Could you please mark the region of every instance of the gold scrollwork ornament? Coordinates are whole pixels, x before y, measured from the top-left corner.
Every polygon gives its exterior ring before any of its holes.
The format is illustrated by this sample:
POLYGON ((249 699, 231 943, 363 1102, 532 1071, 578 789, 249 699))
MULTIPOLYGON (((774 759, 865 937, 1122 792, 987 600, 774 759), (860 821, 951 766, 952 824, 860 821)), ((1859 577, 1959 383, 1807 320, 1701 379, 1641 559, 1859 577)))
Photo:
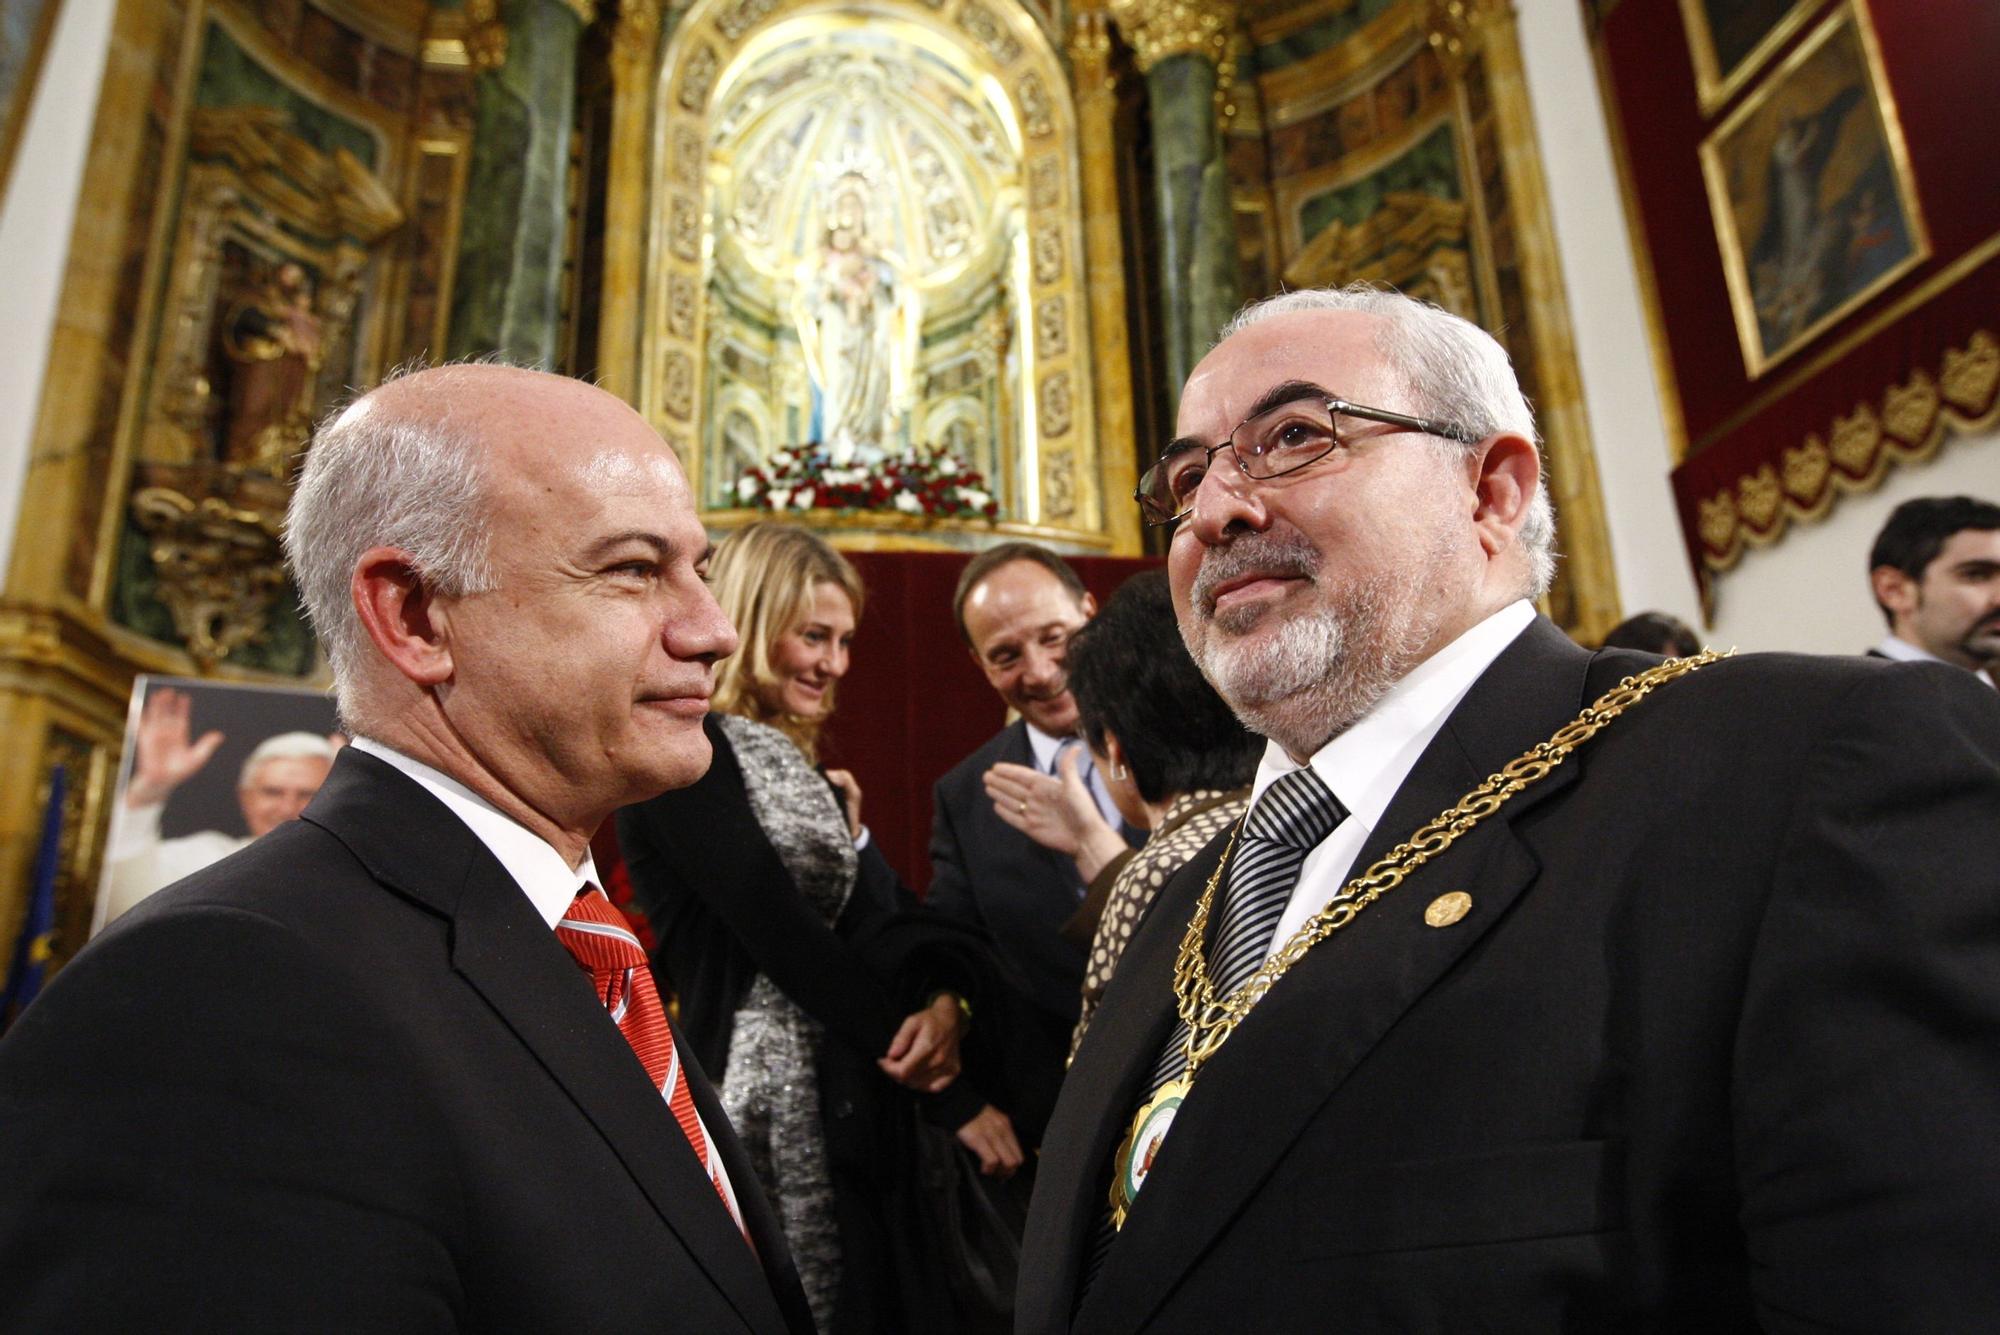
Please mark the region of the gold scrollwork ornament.
POLYGON ((274 480, 222 476, 207 483, 198 467, 172 470, 179 485, 142 486, 130 500, 134 520, 149 539, 149 550, 159 582, 157 591, 190 654, 205 671, 238 649, 263 637, 272 605, 286 581, 280 541, 285 498, 283 485, 274 480))

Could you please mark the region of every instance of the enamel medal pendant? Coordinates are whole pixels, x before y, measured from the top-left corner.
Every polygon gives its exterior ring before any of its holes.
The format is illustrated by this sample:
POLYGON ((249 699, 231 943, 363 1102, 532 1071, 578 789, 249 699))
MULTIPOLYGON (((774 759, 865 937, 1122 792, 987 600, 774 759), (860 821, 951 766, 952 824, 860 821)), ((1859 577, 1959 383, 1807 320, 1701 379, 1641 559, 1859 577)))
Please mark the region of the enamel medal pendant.
POLYGON ((1156 1156, 1170 1129, 1178 1110, 1191 1088, 1191 1080, 1184 1075, 1166 1083, 1138 1110, 1114 1160, 1114 1174, 1111 1192, 1112 1221, 1115 1228, 1122 1229, 1127 1214, 1149 1175, 1156 1156))

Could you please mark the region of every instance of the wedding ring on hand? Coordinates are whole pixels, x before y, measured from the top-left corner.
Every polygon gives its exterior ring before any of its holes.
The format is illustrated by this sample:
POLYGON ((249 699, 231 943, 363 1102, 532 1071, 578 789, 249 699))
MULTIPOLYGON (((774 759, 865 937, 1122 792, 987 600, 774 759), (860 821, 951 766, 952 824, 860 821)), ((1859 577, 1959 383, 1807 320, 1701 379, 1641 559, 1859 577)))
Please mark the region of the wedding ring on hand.
POLYGON ((1024 798, 1017 800, 1017 815, 1025 816, 1027 809, 1027 804, 1024 798))

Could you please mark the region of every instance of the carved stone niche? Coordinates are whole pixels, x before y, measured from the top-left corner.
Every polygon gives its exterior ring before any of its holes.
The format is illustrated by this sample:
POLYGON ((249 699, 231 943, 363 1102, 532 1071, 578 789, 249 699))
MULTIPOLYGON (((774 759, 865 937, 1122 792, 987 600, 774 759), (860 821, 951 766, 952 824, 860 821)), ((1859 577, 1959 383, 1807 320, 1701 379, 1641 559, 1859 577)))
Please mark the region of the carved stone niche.
POLYGON ((237 471, 210 463, 141 464, 136 468, 130 512, 148 539, 150 556, 159 579, 159 591, 188 650, 205 671, 261 635, 273 603, 286 584, 280 538, 290 488, 282 481, 250 470, 237 471))
POLYGON ((274 107, 198 108, 191 117, 187 184, 169 272, 172 276, 134 473, 130 515, 149 540, 161 598, 190 652, 207 667, 261 635, 284 574, 275 538, 289 497, 290 480, 317 416, 348 383, 367 381, 356 354, 355 319, 376 251, 404 218, 388 188, 344 147, 326 154, 293 132, 288 112, 274 107))

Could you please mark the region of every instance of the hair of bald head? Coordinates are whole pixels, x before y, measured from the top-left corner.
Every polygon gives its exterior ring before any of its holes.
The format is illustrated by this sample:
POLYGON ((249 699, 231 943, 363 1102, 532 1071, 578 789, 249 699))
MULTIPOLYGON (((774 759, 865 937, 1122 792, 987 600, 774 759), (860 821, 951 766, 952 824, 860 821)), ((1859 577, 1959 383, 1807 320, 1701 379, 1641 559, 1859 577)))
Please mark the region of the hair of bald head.
MULTIPOLYGON (((1520 388, 1505 350, 1482 328, 1433 304, 1360 282, 1338 289, 1308 289, 1285 293, 1245 307, 1220 330, 1216 344, 1273 317, 1304 312, 1348 312, 1376 317, 1375 349, 1408 384, 1414 413, 1461 425, 1481 440, 1502 432, 1522 436, 1542 451, 1532 409, 1520 388)), ((1556 525, 1544 470, 1516 540, 1529 566, 1528 598, 1545 594, 1554 578, 1556 525)), ((1475 447, 1434 436, 1435 447, 1447 458, 1462 458, 1475 447)))
POLYGON ((295 731, 276 735, 267 739, 254 748, 244 762, 239 773, 239 789, 251 786, 255 770, 267 761, 290 759, 321 759, 330 763, 336 756, 338 747, 325 736, 309 732, 295 731))
POLYGON ((283 544, 307 615, 328 659, 339 714, 352 728, 365 722, 357 717, 356 670, 367 649, 367 637, 353 602, 351 580, 362 553, 380 546, 407 551, 426 588, 456 598, 493 588, 482 442, 455 410, 455 400, 478 402, 480 376, 497 362, 402 370, 322 423, 313 436, 288 512, 283 544))

